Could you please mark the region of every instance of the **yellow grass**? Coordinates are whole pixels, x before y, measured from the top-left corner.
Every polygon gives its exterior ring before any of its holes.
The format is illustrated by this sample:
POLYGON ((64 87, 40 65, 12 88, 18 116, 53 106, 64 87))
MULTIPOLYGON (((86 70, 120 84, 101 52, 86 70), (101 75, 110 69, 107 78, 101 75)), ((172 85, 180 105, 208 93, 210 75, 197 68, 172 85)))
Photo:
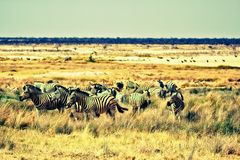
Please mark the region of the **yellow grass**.
POLYGON ((64 114, 59 114, 56 110, 37 117, 31 102, 19 102, 15 100, 0 103, 0 159, 205 159, 239 159, 240 153, 240 118, 240 98, 233 92, 229 93, 221 92, 211 92, 205 95, 199 95, 189 94, 189 88, 196 87, 233 87, 234 91, 240 88, 240 79, 239 74, 240 60, 239 47, 233 48, 229 46, 218 45, 210 48, 206 45, 126 45, 109 45, 104 49, 103 45, 61 45, 58 50, 52 45, 34 45, 34 51, 32 45, 8 46, 0 46, 0 88, 6 91, 11 95, 16 88, 21 88, 24 84, 36 81, 58 80, 63 86, 76 86, 83 88, 88 85, 90 81, 113 85, 118 81, 123 81, 131 80, 136 81, 140 84, 151 83, 157 85, 156 80, 161 79, 165 81, 172 80, 183 89, 186 107, 182 113, 182 122, 173 121, 172 115, 165 109, 166 101, 153 97, 153 104, 145 111, 136 117, 131 117, 131 111, 123 114, 117 114, 115 124, 104 114, 98 119, 90 120, 89 122, 73 121, 68 117, 70 110, 66 110, 64 114), (93 56, 96 62, 88 62, 89 56, 94 50, 98 54, 93 56), (191 114, 196 116, 192 121, 187 118, 191 114), (72 60, 64 61, 65 57, 72 57, 72 60), (197 62, 190 62, 193 58, 197 62), (182 63, 183 59, 187 61, 182 63))

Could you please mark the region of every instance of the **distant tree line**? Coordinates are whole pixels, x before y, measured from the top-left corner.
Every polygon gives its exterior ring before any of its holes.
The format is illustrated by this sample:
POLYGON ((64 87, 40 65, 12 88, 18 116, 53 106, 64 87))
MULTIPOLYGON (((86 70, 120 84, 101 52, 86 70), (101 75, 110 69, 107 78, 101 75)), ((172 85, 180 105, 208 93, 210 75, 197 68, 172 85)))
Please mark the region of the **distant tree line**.
POLYGON ((240 43, 240 38, 118 38, 120 37, 114 38, 11 38, 5 37, 1 38, 0 36, 0 45, 7 44, 168 44, 172 45, 177 44, 208 44, 212 45, 216 44, 233 45, 239 45, 240 43))

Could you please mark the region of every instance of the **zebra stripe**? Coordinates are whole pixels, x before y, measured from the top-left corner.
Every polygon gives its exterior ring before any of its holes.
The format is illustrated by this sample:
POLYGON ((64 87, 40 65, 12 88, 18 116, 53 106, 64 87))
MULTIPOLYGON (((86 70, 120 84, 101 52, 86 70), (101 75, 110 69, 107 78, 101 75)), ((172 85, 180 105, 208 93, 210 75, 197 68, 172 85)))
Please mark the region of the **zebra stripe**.
POLYGON ((114 119, 115 119, 115 109, 117 106, 118 111, 123 114, 124 110, 129 110, 126 108, 124 108, 119 105, 113 96, 106 95, 102 96, 89 96, 86 92, 80 91, 82 92, 72 92, 67 101, 67 106, 70 107, 74 104, 77 103, 82 108, 81 112, 83 112, 86 120, 88 119, 88 113, 92 113, 94 115, 92 116, 99 117, 101 113, 106 113, 109 115, 114 119))
POLYGON ((55 92, 47 93, 43 93, 36 87, 32 85, 25 85, 23 88, 24 92, 23 93, 20 97, 21 102, 22 101, 26 99, 31 99, 35 106, 38 111, 41 110, 51 110, 58 109, 60 113, 62 111, 63 113, 67 100, 68 94, 64 88, 59 87, 55 92))
POLYGON ((170 99, 167 103, 167 108, 173 111, 173 113, 176 117, 179 113, 179 112, 183 110, 185 106, 184 101, 184 99, 182 93, 179 91, 176 92, 172 95, 170 99))
POLYGON ((171 81, 168 81, 165 85, 165 87, 168 94, 170 91, 170 95, 171 95, 175 92, 177 92, 177 88, 176 84, 171 81))
POLYGON ((141 110, 143 110, 151 103, 150 98, 150 94, 147 90, 147 92, 142 93, 144 94, 138 93, 133 93, 129 96, 128 103, 133 106, 132 111, 133 115, 138 111, 139 114, 141 110))
POLYGON ((139 85, 137 83, 130 81, 128 81, 126 85, 126 89, 133 89, 135 92, 139 87, 139 85))
POLYGON ((154 84, 148 83, 146 83, 138 87, 136 91, 135 92, 139 93, 143 93, 145 91, 149 91, 150 89, 155 87, 154 84))
POLYGON ((57 87, 61 86, 62 87, 64 86, 62 86, 58 84, 53 82, 51 83, 46 83, 46 84, 42 82, 34 82, 34 84, 33 85, 38 88, 43 92, 41 93, 48 93, 53 92, 57 90, 57 87))

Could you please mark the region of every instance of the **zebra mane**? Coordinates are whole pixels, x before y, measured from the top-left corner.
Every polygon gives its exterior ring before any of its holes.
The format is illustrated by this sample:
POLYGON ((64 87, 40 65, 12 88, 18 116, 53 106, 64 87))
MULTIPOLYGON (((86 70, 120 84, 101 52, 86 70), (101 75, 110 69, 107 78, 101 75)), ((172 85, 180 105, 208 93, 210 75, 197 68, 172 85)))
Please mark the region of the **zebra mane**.
POLYGON ((41 89, 37 87, 34 87, 36 86, 29 84, 27 84, 23 86, 23 90, 25 91, 26 89, 28 92, 29 88, 31 88, 38 92, 42 93, 41 89))
POLYGON ((64 90, 64 91, 68 93, 70 91, 65 87, 61 85, 57 84, 55 85, 57 89, 60 88, 64 90))
POLYGON ((79 89, 76 90, 72 92, 74 92, 78 94, 80 94, 86 96, 90 96, 89 93, 86 92, 79 89))

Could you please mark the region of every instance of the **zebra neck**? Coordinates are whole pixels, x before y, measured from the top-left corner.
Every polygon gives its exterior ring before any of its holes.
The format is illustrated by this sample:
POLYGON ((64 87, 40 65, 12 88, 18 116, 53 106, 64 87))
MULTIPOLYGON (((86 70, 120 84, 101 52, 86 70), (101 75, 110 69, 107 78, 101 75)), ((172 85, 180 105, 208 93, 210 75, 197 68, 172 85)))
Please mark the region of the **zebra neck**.
POLYGON ((88 100, 89 97, 85 96, 81 96, 83 95, 79 96, 77 100, 79 104, 80 106, 81 104, 81 108, 82 110, 86 109, 86 105, 85 105, 87 100, 88 100))
POLYGON ((39 105, 40 104, 40 100, 39 95, 35 94, 32 94, 31 97, 32 102, 33 100, 34 105, 39 105))

